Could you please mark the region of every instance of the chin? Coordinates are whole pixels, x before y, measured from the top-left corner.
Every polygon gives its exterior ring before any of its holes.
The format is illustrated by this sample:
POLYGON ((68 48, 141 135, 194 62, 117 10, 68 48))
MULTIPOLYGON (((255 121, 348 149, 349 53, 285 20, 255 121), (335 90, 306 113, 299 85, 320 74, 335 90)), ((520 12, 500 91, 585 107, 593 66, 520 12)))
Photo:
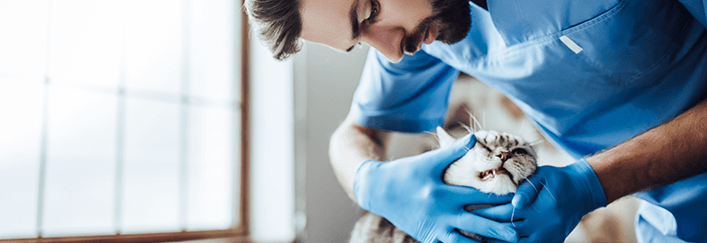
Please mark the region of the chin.
POLYGON ((512 181, 510 177, 506 175, 500 175, 495 178, 489 181, 485 181, 479 190, 486 193, 493 193, 499 195, 503 195, 516 192, 517 187, 512 181))

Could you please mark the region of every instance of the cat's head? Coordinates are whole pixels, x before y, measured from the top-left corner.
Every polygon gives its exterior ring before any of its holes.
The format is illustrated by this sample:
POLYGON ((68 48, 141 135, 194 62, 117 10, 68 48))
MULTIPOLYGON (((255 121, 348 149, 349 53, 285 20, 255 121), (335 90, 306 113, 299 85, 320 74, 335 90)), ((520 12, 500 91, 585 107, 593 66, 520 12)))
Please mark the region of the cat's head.
MULTIPOLYGON (((515 192, 518 186, 537 169, 536 152, 532 145, 520 137, 505 133, 481 130, 474 132, 476 139, 474 147, 461 158, 453 163, 446 169, 444 177, 445 183, 460 186, 468 186, 476 188, 483 192, 494 193, 500 195, 515 192)), ((445 132, 443 128, 437 127, 437 134, 441 147, 445 147, 457 140, 445 132)))

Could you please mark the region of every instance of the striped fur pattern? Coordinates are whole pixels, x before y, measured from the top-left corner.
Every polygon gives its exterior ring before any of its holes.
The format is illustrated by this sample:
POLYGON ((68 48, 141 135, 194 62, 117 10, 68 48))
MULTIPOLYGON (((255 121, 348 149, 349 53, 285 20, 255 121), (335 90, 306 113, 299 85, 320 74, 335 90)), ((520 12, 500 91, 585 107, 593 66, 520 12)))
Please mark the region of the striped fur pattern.
MULTIPOLYGON (((483 192, 502 195, 514 192, 523 181, 534 172, 537 167, 536 152, 532 145, 521 138, 510 134, 482 130, 474 133, 478 139, 475 146, 464 156, 449 166, 444 175, 445 183, 452 185, 474 187, 483 192)), ((438 127, 437 132, 441 147, 448 146, 456 140, 450 136, 442 129, 438 127)))

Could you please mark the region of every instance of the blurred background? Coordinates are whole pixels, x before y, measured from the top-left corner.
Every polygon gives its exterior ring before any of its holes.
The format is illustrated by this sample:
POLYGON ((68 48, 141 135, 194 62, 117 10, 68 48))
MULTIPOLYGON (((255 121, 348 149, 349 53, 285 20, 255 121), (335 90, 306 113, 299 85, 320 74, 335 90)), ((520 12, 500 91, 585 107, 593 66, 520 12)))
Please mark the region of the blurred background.
MULTIPOLYGON (((305 43, 302 52, 285 62, 274 61, 268 52, 246 28, 240 1, 218 0, 0 0, 0 241, 54 242, 58 241, 101 242, 166 242, 192 240, 203 242, 346 242, 362 210, 345 195, 334 176, 328 158, 329 137, 346 116, 369 48, 365 45, 347 54, 317 44, 305 43)), ((635 199, 622 199, 585 223, 568 241, 577 242, 602 241, 592 235, 608 236, 611 242, 633 241, 632 214, 635 210, 635 199)), ((406 156, 429 149, 429 136, 398 134, 392 156, 406 156)), ((464 88, 455 88, 456 97, 471 97, 464 94, 487 87, 467 75, 464 88)), ((478 97, 456 102, 488 109, 489 119, 493 119, 494 108, 478 97)), ((560 165, 568 162, 561 152, 555 151, 550 164, 560 165)))

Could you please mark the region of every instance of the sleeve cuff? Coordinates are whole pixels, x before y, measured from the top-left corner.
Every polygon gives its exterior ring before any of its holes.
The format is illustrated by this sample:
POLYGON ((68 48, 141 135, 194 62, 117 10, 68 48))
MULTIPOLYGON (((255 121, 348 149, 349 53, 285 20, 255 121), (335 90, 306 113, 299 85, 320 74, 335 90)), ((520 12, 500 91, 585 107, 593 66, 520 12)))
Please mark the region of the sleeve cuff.
POLYGON ((583 175, 585 179, 584 181, 585 189, 590 193, 592 201, 592 210, 601 207, 607 206, 607 200, 602 186, 599 181, 597 176, 592 168, 584 158, 582 158, 570 166, 575 171, 581 175, 583 175))

